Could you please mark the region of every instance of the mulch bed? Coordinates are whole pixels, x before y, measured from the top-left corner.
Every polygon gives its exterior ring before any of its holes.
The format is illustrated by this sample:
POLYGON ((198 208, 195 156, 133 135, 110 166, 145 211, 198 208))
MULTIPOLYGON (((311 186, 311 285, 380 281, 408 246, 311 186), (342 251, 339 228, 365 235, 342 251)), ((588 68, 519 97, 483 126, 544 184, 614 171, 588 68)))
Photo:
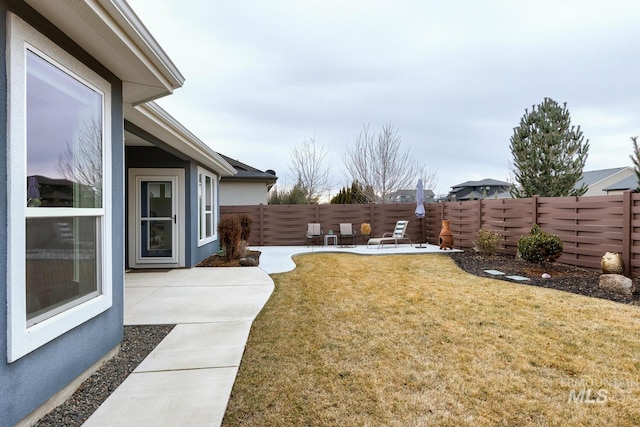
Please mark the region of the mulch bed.
MULTIPOLYGON (((200 262, 196 267, 237 267, 241 266, 240 259, 234 259, 230 261, 225 257, 220 255, 215 254, 200 262)), ((259 258, 261 251, 247 250, 244 255, 244 257, 252 257, 259 258)))
MULTIPOLYGON (((555 289, 596 298, 600 298, 628 304, 640 304, 640 295, 635 294, 632 299, 618 294, 605 291, 598 287, 601 272, 557 263, 547 263, 542 267, 537 264, 533 264, 526 261, 517 259, 513 256, 501 255, 488 256, 469 251, 459 253, 451 253, 451 257, 460 268, 471 274, 482 277, 488 277, 509 282, 555 289), (507 275, 517 275, 527 277, 529 281, 516 282, 503 276, 488 274, 483 270, 497 270, 503 272, 507 275), (543 272, 552 275, 549 279, 542 278, 543 272)), ((633 280, 637 289, 640 285, 637 280, 633 280)))

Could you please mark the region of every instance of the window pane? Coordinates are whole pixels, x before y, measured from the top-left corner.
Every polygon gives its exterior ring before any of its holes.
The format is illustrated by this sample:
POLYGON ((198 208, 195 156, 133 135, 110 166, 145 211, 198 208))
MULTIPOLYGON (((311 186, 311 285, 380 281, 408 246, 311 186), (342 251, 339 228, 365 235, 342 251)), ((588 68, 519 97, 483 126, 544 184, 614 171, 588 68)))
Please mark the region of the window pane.
POLYGON ((95 208, 102 208, 102 95, 29 50, 27 60, 27 206, 95 208))
POLYGON ((206 175, 205 180, 206 183, 205 188, 205 193, 206 201, 205 210, 209 212, 210 211, 212 210, 212 189, 213 191, 212 182, 212 178, 206 175))
POLYGON ((51 316, 57 312, 53 309, 65 306, 73 302, 78 303, 84 301, 84 297, 91 296, 99 291, 99 279, 97 245, 97 227, 98 219, 94 217, 60 217, 56 218, 27 218, 26 223, 26 280, 27 320, 33 320, 47 311, 51 316))
POLYGON ((206 213, 205 217, 206 219, 206 237, 209 237, 213 235, 212 224, 212 214, 210 213, 206 213))

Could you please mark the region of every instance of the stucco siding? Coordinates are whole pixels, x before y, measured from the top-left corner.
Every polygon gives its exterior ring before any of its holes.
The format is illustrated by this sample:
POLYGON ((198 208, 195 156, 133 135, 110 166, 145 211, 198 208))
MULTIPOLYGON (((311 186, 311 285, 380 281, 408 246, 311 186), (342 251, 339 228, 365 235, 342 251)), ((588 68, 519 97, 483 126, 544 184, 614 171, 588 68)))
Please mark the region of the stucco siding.
POLYGON ((266 183, 262 182, 225 182, 220 184, 220 206, 250 205, 267 204, 268 202, 268 193, 266 183))
MULTIPOLYGON (((6 303, 8 286, 6 274, 0 275, 0 291, 2 295, 0 307, 0 382, 0 425, 13 425, 28 415, 44 402, 84 372, 121 342, 123 330, 123 299, 124 269, 122 252, 124 219, 119 213, 124 209, 123 192, 123 176, 122 83, 87 55, 78 54, 82 51, 49 25, 43 24, 43 19, 22 4, 0 0, 1 41, 6 47, 6 19, 8 4, 19 9, 14 11, 57 44, 74 52, 75 56, 112 84, 112 169, 113 207, 112 224, 114 235, 105 237, 112 239, 113 259, 112 289, 113 299, 111 308, 11 363, 7 362, 8 316, 6 303)), ((15 179, 7 169, 7 109, 7 89, 6 72, 0 78, 0 163, 0 175, 9 179, 15 179)), ((0 271, 7 272, 7 187, 0 186, 0 241, 0 271)), ((5 49, 0 57, 2 69, 6 69, 5 49)))

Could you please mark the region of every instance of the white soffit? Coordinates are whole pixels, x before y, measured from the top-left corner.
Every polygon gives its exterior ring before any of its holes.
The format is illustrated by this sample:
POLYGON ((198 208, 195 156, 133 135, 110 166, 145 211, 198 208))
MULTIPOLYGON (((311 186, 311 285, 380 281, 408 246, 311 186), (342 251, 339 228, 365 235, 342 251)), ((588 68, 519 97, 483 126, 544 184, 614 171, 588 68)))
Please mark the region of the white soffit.
POLYGON ((24 0, 91 55, 103 64, 123 81, 124 103, 137 104, 170 94, 184 83, 184 78, 176 67, 148 31, 127 3, 123 0, 24 0))

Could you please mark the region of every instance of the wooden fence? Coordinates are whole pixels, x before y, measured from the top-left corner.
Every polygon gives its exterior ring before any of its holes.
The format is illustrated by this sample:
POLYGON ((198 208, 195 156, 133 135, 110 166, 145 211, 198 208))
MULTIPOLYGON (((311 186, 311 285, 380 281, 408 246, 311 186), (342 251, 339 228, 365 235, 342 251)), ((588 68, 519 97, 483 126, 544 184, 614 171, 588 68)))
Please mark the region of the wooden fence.
POLYGON ((591 269, 600 269, 601 258, 605 252, 616 252, 622 254, 626 274, 630 276, 640 276, 640 193, 626 192, 620 195, 554 198, 535 197, 526 199, 498 199, 457 202, 431 203, 425 205, 426 217, 420 221, 415 217, 415 204, 290 205, 224 206, 220 208, 222 215, 238 213, 249 213, 254 219, 250 244, 256 246, 307 245, 305 234, 308 222, 319 222, 325 234, 330 230, 338 232, 340 223, 346 222, 353 223, 358 232, 361 223, 371 223, 372 236, 380 236, 385 232, 392 231, 397 220, 410 220, 408 234, 414 243, 425 242, 437 245, 442 219, 448 219, 454 239, 454 247, 467 250, 474 248, 473 241, 478 230, 484 228, 499 232, 503 237, 500 253, 515 255, 518 238, 528 233, 533 224, 538 224, 543 230, 559 236, 564 244, 564 251, 558 262, 591 269))

